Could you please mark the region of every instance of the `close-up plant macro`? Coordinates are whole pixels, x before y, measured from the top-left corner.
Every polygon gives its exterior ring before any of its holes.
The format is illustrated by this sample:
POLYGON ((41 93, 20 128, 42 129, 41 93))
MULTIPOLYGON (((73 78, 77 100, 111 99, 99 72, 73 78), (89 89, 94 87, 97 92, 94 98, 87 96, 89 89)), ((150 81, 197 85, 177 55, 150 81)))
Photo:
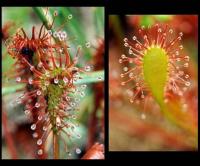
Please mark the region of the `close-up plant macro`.
POLYGON ((109 17, 109 110, 109 151, 198 151, 198 62, 197 56, 198 52, 198 15, 127 15, 123 16, 111 15, 109 17))
POLYGON ((2 113, 2 159, 104 159, 104 7, 2 7, 2 113))

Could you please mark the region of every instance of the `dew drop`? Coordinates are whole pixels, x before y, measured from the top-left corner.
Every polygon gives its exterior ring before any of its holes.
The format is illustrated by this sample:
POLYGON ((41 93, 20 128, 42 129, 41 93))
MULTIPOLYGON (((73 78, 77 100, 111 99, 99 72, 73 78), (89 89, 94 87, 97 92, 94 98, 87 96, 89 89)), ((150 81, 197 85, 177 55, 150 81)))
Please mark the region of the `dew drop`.
POLYGON ((91 46, 90 42, 88 42, 84 45, 88 48, 91 46))
POLYGON ((54 83, 57 84, 58 84, 59 80, 56 78, 54 78, 54 83))
POLYGON ((122 54, 121 57, 123 59, 127 58, 126 57, 126 55, 122 54))
POLYGON ((43 154, 43 150, 41 149, 39 149, 37 153, 38 155, 42 155, 43 154))
POLYGON ((42 131, 44 131, 48 130, 47 129, 46 125, 45 127, 44 125, 42 129, 44 130, 42 131))
POLYGON ((82 91, 80 94, 81 97, 84 97, 85 95, 84 91, 83 93, 82 91))
POLYGON ((182 38, 183 34, 181 31, 179 34, 182 38))
POLYGON ((128 71, 128 67, 124 67, 123 69, 126 73, 128 71))
POLYGON ((41 145, 42 143, 42 139, 38 139, 37 141, 37 145, 41 145))
POLYGON ((133 73, 131 73, 133 72, 129 73, 129 77, 132 78, 133 78, 133 73))
POLYGON ((20 82, 21 81, 21 77, 17 77, 16 80, 16 82, 20 82))
POLYGON ((39 115, 38 118, 39 121, 42 120, 43 116, 41 115, 39 115))
POLYGON ((187 73, 185 76, 186 79, 190 77, 189 76, 187 73))
POLYGON ((31 126, 31 130, 35 130, 36 128, 36 124, 32 124, 31 126))
POLYGON ((102 76, 100 76, 96 79, 101 80, 103 79, 102 76))
POLYGON ((124 43, 124 46, 127 47, 129 46, 128 43, 124 43))
POLYGON ((76 148, 76 150, 75 150, 77 154, 80 154, 81 153, 81 149, 80 148, 76 148))
POLYGON ((160 28, 158 28, 158 32, 161 33, 162 31, 162 29, 160 28))
POLYGON ((30 69, 32 71, 36 68, 33 66, 31 66, 30 69))
POLYGON ((91 67, 89 66, 85 66, 85 71, 90 71, 91 69, 91 67))
POLYGON ((173 34, 171 33, 173 33, 173 29, 169 29, 169 33, 173 34))
POLYGON ((141 98, 144 99, 146 97, 143 95, 141 95, 141 98))
POLYGON ((133 52, 130 48, 129 50, 129 53, 130 55, 134 53, 133 52))
POLYGON ((25 115, 26 115, 30 114, 30 110, 26 110, 24 111, 25 115))
POLYGON ((30 85, 33 84, 33 80, 34 79, 30 78, 29 77, 28 82, 30 85))
POLYGON ((88 85, 85 84, 81 85, 81 89, 85 89, 87 86, 88 85))
POLYGON ((184 59, 185 61, 189 61, 190 57, 189 59, 189 56, 185 56, 184 59))
POLYGON ((124 38, 124 42, 127 42, 129 40, 126 38, 124 38))
POLYGON ((177 58, 176 61, 178 62, 182 59, 179 58, 177 58))
POLYGON ((185 84, 186 86, 190 86, 192 84, 190 82, 186 82, 185 84))
POLYGON ((69 14, 68 17, 69 20, 73 18, 73 15, 71 14, 69 14))
POLYGON ((182 50, 183 49, 183 45, 181 45, 178 47, 182 50))
POLYGON ((36 93, 39 97, 41 95, 41 91, 39 90, 38 89, 36 93))
POLYGON ((132 39, 134 40, 137 40, 137 37, 135 36, 134 35, 132 39))
POLYGON ((35 105, 36 108, 39 108, 40 107, 40 103, 36 102, 35 105))

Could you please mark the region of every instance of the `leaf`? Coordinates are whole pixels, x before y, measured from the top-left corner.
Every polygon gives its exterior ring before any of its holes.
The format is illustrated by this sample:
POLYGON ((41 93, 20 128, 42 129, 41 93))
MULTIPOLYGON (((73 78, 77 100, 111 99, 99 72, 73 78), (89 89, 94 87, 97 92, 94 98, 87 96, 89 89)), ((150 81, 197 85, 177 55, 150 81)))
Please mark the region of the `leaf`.
POLYGON ((167 82, 167 71, 168 57, 165 51, 161 48, 157 47, 152 47, 154 48, 149 49, 144 53, 145 55, 143 59, 143 63, 144 77, 145 82, 147 83, 151 90, 153 96, 158 103, 162 106, 164 102, 164 88, 167 82))

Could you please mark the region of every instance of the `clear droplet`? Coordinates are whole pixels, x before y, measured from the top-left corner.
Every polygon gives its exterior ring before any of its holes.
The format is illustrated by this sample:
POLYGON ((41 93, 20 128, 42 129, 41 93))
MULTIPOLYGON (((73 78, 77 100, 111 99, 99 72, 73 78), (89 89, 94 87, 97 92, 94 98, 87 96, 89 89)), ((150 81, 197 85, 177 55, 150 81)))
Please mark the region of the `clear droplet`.
POLYGON ((103 79, 102 76, 100 76, 96 79, 101 80, 103 79))
POLYGON ((73 17, 72 13, 71 15, 70 13, 68 16, 68 19, 72 19, 73 17))
POLYGON ((16 82, 20 82, 21 81, 21 77, 17 77, 16 80, 16 82))
POLYGON ((41 91, 39 90, 38 89, 36 93, 39 97, 41 95, 41 91))
POLYGON ((127 47, 129 46, 128 43, 124 43, 124 46, 127 47))
POLYGON ((127 42, 129 40, 126 38, 124 38, 124 42, 127 42))
POLYGON ((30 69, 32 71, 36 68, 33 66, 31 66, 30 69))
POLYGON ((125 72, 128 71, 128 67, 124 67, 123 69, 125 72))
POLYGON ((91 69, 91 67, 89 66, 85 66, 85 71, 90 71, 91 69))
POLYGON ((92 43, 88 42, 84 45, 88 48, 92 45, 90 44, 92 43))
POLYGON ((190 77, 189 76, 187 73, 185 76, 186 79, 190 77))
POLYGON ((37 141, 37 145, 41 145, 42 143, 42 139, 38 139, 37 141))
POLYGON ((40 103, 36 102, 35 105, 36 108, 39 108, 40 107, 40 103))
POLYGON ((178 47, 182 50, 183 49, 183 45, 181 45, 178 47))
POLYGON ((44 130, 42 131, 44 131, 48 130, 47 129, 46 125, 45 127, 44 125, 42 129, 44 130))
POLYGON ((28 82, 30 85, 33 84, 33 80, 34 79, 30 78, 29 77, 28 82))
POLYGON ((173 29, 169 29, 169 33, 173 34, 171 33, 173 33, 173 29))
POLYGON ((85 84, 81 85, 81 89, 85 89, 87 86, 88 85, 85 84))
POLYGON ((39 115, 38 118, 39 121, 42 120, 43 116, 41 115, 39 115))
POLYGON ((126 55, 122 54, 121 57, 123 59, 127 58, 126 57, 126 55))
POLYGON ((36 124, 32 124, 31 126, 31 130, 35 130, 36 128, 36 124))
POLYGON ((129 77, 132 78, 133 78, 134 74, 131 72, 130 74, 129 72, 129 77))
POLYGON ((189 61, 190 57, 189 59, 189 56, 185 56, 184 59, 185 61, 189 61))
POLYGON ((58 84, 59 80, 56 78, 54 78, 54 83, 57 84, 58 84))
POLYGON ((31 114, 30 113, 30 109, 29 111, 28 109, 24 111, 25 115, 31 114))
POLYGON ((134 35, 132 39, 134 40, 137 40, 137 37, 135 36, 134 35))
POLYGON ((186 86, 190 86, 192 84, 190 82, 186 82, 185 84, 186 86))
POLYGON ((81 97, 84 97, 85 95, 84 91, 83 93, 82 91, 80 94, 81 97))
POLYGON ((37 153, 38 155, 42 155, 43 154, 43 150, 41 149, 39 149, 37 153))
POLYGON ((75 150, 77 154, 80 154, 81 153, 81 149, 80 148, 76 148, 76 150, 75 150))

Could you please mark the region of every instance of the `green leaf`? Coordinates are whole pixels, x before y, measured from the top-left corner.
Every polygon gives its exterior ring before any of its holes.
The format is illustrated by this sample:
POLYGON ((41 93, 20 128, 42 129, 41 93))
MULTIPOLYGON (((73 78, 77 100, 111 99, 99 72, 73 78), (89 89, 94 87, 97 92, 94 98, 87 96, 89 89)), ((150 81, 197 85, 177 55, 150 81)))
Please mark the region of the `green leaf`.
POLYGON ((168 58, 167 54, 162 48, 158 47, 151 47, 150 49, 146 50, 143 60, 144 79, 146 83, 147 83, 151 90, 152 94, 157 102, 161 105, 163 105, 164 95, 164 88, 167 82, 167 70, 168 58))

